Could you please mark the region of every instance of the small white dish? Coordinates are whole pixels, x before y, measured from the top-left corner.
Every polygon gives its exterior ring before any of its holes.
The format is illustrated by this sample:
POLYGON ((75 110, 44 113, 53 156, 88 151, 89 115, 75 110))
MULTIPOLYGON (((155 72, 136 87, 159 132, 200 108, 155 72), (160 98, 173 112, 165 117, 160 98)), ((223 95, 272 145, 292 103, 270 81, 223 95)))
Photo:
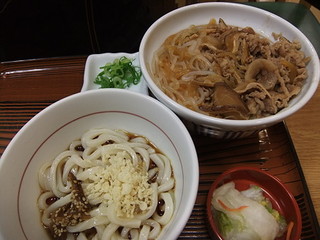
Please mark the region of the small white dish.
MULTIPOLYGON (((94 83, 94 81, 97 75, 103 70, 99 69, 107 63, 112 62, 116 59, 118 59, 124 56, 128 58, 133 59, 133 65, 136 66, 140 67, 138 52, 136 53, 127 53, 122 52, 118 53, 111 53, 95 54, 89 55, 86 61, 84 74, 83 85, 81 91, 82 92, 95 89, 99 89, 100 85, 94 83)), ((137 85, 133 85, 128 88, 128 90, 129 90, 147 95, 148 95, 148 89, 147 85, 143 76, 141 76, 141 80, 140 81, 137 85)))

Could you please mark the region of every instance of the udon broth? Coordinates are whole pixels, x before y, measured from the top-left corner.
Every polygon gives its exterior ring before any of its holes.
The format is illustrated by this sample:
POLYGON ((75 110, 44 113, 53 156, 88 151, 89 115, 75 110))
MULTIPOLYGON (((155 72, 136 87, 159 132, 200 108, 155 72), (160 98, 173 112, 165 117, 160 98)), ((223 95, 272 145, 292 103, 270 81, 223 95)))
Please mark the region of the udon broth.
POLYGON ((174 211, 174 197, 175 181, 170 160, 145 137, 119 130, 103 129, 92 129, 82 135, 81 139, 75 140, 71 143, 68 149, 60 153, 54 160, 43 165, 39 172, 39 182, 42 192, 38 200, 38 205, 42 216, 41 220, 43 225, 54 239, 156 239, 171 219, 174 211))
POLYGON ((250 119, 259 118, 275 114, 282 109, 288 106, 289 101, 300 92, 302 86, 307 76, 306 66, 311 58, 305 56, 298 41, 290 41, 280 34, 273 34, 274 42, 258 34, 250 27, 242 28, 228 25, 221 19, 217 22, 213 19, 205 25, 192 26, 168 37, 157 51, 154 56, 151 68, 155 83, 160 87, 165 94, 180 104, 190 109, 210 116, 229 119, 250 119))

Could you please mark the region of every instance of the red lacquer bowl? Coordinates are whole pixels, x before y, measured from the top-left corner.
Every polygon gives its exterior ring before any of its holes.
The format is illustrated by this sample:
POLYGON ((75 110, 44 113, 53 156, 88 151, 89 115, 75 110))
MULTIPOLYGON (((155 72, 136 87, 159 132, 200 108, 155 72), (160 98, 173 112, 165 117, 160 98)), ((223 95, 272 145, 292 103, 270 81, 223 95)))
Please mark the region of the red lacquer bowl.
MULTIPOLYGON (((294 224, 289 240, 296 240, 300 239, 302 224, 300 209, 295 199, 282 182, 276 177, 260 169, 251 167, 236 167, 226 171, 217 178, 212 185, 209 191, 207 199, 207 213, 209 225, 209 231, 213 239, 223 240, 223 238, 219 232, 218 226, 215 224, 211 204, 212 195, 215 189, 228 182, 233 181, 235 184, 235 188, 240 191, 247 189, 252 185, 256 185, 262 188, 265 197, 269 198, 274 209, 278 210, 285 218, 288 224, 291 220, 294 224)), ((278 240, 286 240, 286 232, 282 237, 275 239, 278 240)))

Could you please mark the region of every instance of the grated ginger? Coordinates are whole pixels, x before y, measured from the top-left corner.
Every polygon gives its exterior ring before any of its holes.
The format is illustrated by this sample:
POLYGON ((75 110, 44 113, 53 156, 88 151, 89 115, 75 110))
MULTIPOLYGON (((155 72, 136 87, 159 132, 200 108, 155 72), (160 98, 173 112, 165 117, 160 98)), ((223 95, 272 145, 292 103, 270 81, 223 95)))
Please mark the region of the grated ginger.
POLYGON ((89 184, 84 184, 84 192, 88 199, 94 199, 100 197, 107 206, 112 205, 116 207, 116 213, 118 217, 132 218, 137 214, 143 213, 147 211, 151 208, 153 190, 148 182, 148 173, 145 168, 143 161, 139 161, 137 166, 134 166, 130 158, 130 155, 125 151, 119 151, 113 155, 105 156, 104 160, 106 164, 97 167, 98 169, 94 171, 95 173, 90 175, 89 180, 89 184))

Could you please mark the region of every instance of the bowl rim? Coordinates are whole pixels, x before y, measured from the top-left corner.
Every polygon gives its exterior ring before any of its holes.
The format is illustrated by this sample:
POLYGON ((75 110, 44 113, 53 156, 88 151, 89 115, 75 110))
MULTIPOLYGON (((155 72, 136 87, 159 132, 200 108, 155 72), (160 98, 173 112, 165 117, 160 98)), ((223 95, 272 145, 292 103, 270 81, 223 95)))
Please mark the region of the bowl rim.
MULTIPOLYGON (((223 240, 223 238, 214 222, 214 220, 211 208, 211 203, 212 195, 215 189, 220 186, 222 180, 230 174, 237 172, 246 171, 256 172, 265 176, 274 182, 286 195, 293 206, 296 217, 297 217, 295 225, 296 229, 296 234, 294 237, 295 240, 298 240, 300 237, 302 229, 302 219, 300 209, 296 200, 293 195, 279 178, 261 169, 256 167, 242 166, 233 167, 225 171, 217 177, 214 181, 210 186, 206 200, 206 207, 207 223, 210 233, 213 234, 221 240, 223 240)), ((231 182, 233 180, 227 180, 225 183, 231 182)))
POLYGON ((288 21, 277 15, 263 9, 258 8, 254 6, 236 3, 224 2, 207 2, 203 3, 198 3, 181 7, 165 14, 155 21, 146 31, 141 41, 139 49, 139 54, 141 69, 145 79, 152 93, 163 102, 171 109, 178 114, 184 117, 185 116, 189 119, 193 119, 193 121, 202 123, 210 127, 211 124, 216 127, 230 127, 238 130, 242 128, 258 128, 272 124, 278 123, 303 107, 312 97, 317 89, 320 79, 320 64, 318 55, 314 47, 308 38, 296 27, 288 21), (166 95, 162 91, 153 81, 149 73, 147 65, 144 58, 145 48, 147 44, 149 37, 166 19, 171 18, 175 15, 198 8, 207 8, 209 7, 225 7, 232 8, 236 7, 239 10, 244 9, 260 13, 264 15, 271 16, 279 21, 283 22, 298 33, 304 43, 309 47, 312 54, 317 59, 311 59, 312 64, 314 64, 314 73, 309 88, 304 96, 292 107, 280 111, 276 114, 261 118, 245 120, 236 120, 217 118, 202 114, 187 108, 179 104, 166 95))

